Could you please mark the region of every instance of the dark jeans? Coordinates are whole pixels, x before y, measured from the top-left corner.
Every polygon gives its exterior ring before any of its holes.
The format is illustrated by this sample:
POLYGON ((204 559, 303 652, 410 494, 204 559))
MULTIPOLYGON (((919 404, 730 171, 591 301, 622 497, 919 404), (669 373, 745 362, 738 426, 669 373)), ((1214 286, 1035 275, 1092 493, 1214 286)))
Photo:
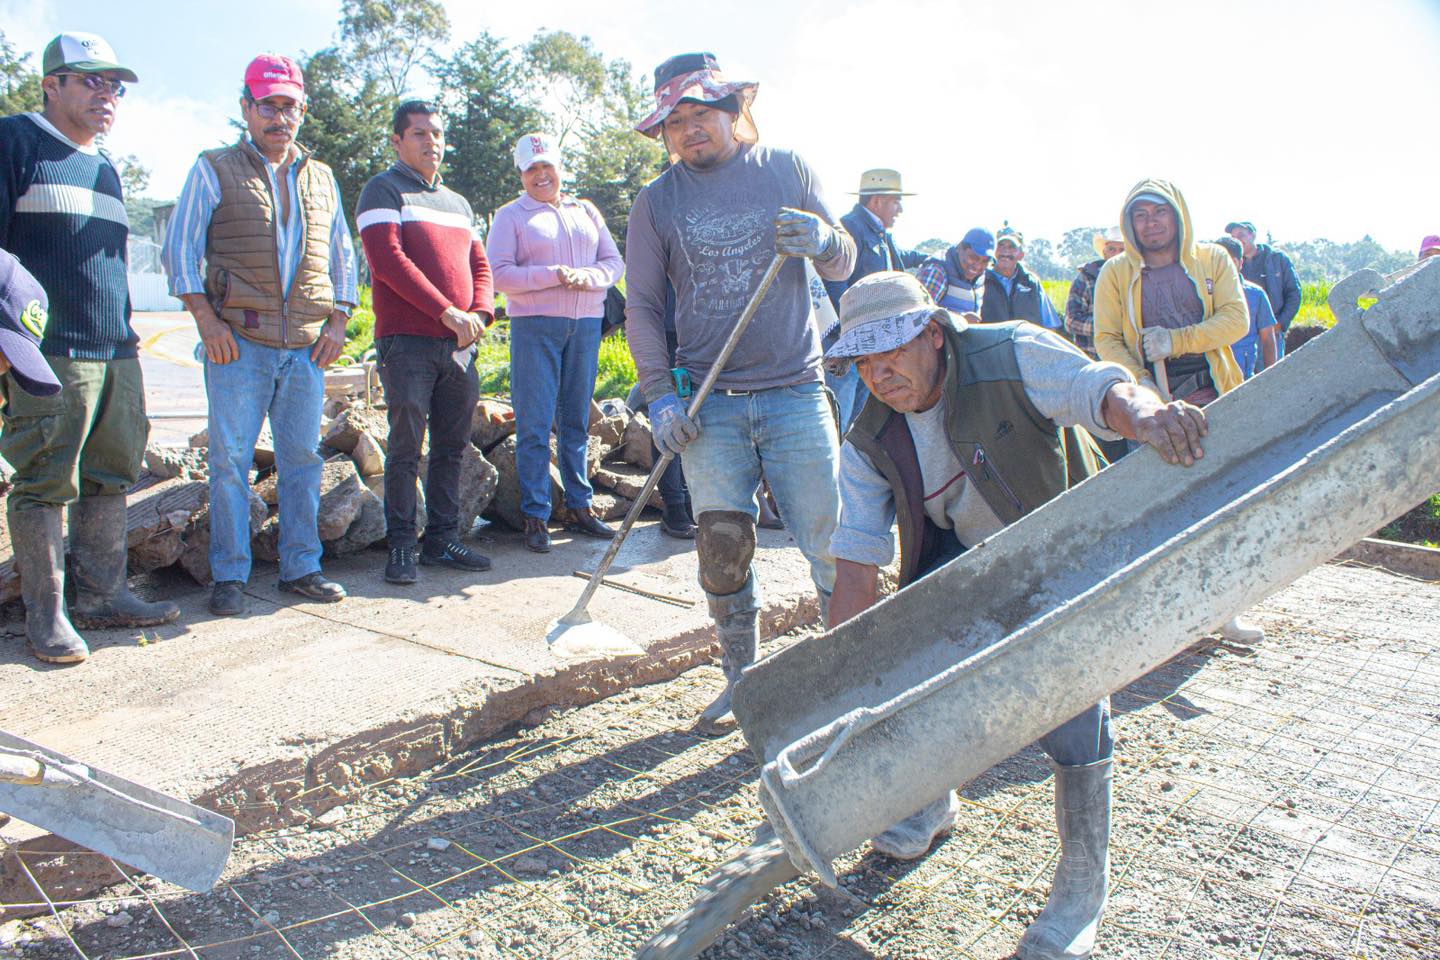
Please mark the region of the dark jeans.
POLYGON ((465 444, 470 443, 473 416, 479 393, 478 376, 472 362, 463 369, 454 361, 455 340, 400 334, 378 338, 379 374, 388 404, 389 437, 385 465, 385 503, 388 541, 391 548, 416 545, 416 484, 421 445, 428 425, 429 433, 428 471, 425 481, 426 537, 442 543, 458 535, 459 481, 465 444))

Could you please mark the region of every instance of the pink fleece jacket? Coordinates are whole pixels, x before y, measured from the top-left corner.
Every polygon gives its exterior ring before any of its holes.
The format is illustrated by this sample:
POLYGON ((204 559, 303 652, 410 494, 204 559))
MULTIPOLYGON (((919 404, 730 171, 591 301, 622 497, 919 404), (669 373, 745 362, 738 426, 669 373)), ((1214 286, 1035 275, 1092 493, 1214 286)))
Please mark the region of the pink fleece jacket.
POLYGON ((511 316, 556 316, 574 319, 602 316, 605 292, 620 279, 624 269, 623 260, 601 214, 592 203, 563 194, 556 207, 523 195, 496 211, 487 240, 487 256, 491 266, 495 290, 507 295, 506 312, 511 316), (584 288, 572 289, 561 286, 557 267, 564 266, 578 270, 587 278, 584 288))

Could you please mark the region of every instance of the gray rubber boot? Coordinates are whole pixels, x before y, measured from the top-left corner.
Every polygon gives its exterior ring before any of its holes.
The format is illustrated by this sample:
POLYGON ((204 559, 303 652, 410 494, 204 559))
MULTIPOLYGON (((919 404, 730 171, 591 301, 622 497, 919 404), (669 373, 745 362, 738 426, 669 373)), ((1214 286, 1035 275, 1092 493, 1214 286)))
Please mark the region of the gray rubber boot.
POLYGON ((1061 845, 1061 853, 1046 906, 1038 918, 1024 932, 1015 955, 1022 960, 1074 960, 1091 956, 1108 894, 1108 849, 1111 805, 1112 759, 1076 766, 1055 765, 1056 816, 1061 845))
POLYGON ((871 841, 873 850, 895 859, 905 861, 916 859, 929 852, 936 839, 952 829, 959 811, 959 801, 955 792, 951 791, 944 796, 912 815, 891 826, 871 841))
POLYGON ((72 617, 76 626, 93 629, 154 626, 171 622, 179 616, 179 607, 172 603, 144 601, 130 592, 127 582, 127 560, 126 505, 124 495, 80 497, 71 507, 71 546, 76 596, 72 617))
POLYGON ((36 509, 17 511, 7 504, 8 524, 26 612, 26 634, 31 653, 44 662, 64 664, 84 661, 89 653, 86 643, 76 632, 67 617, 64 599, 64 547, 61 507, 45 506, 36 509))
POLYGON ((732 691, 744 668, 755 662, 758 651, 758 612, 740 613, 725 617, 716 622, 716 633, 722 649, 722 666, 726 679, 726 686, 722 692, 702 713, 696 726, 701 732, 713 734, 725 733, 734 728, 736 723, 731 707, 732 691))

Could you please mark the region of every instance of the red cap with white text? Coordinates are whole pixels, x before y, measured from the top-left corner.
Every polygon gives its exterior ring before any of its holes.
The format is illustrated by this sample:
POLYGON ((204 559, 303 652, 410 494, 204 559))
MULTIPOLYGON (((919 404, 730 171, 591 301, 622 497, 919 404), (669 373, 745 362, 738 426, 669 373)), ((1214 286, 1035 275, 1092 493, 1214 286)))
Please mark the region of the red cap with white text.
POLYGON ((261 100, 273 96, 285 96, 300 102, 306 101, 303 77, 300 67, 293 59, 275 54, 262 54, 250 62, 245 71, 245 86, 254 100, 261 100))

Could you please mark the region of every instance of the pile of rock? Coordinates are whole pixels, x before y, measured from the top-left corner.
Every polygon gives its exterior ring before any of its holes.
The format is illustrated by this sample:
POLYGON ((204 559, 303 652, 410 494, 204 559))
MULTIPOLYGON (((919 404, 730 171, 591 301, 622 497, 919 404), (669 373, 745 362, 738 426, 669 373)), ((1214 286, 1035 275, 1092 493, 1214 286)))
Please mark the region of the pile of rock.
MULTIPOLYGON (((210 583, 207 435, 204 430, 191 438, 189 447, 147 447, 142 476, 128 498, 128 541, 131 573, 146 572, 177 564, 200 584, 210 583)), ((388 438, 386 412, 361 400, 328 402, 317 451, 324 457, 318 528, 327 557, 355 553, 385 539, 384 461, 388 438)), ((514 410, 504 401, 485 399, 477 404, 472 423, 472 443, 466 449, 460 478, 461 530, 469 530, 480 516, 523 530, 515 465, 514 410)), ((624 517, 652 465, 649 426, 644 414, 635 414, 619 400, 592 405, 587 471, 596 489, 594 506, 605 519, 624 517)), ((267 427, 262 430, 253 461, 250 520, 253 553, 257 559, 278 560, 278 491, 273 440, 267 427)), ((19 580, 13 569, 8 530, 0 510, 0 602, 19 597, 19 580)), ((552 501, 557 522, 566 518, 552 437, 552 501)), ((422 485, 419 497, 419 519, 423 530, 425 515, 422 485)), ((423 447, 419 477, 426 475, 428 451, 423 447)), ((0 460, 0 483, 9 474, 0 460)))

